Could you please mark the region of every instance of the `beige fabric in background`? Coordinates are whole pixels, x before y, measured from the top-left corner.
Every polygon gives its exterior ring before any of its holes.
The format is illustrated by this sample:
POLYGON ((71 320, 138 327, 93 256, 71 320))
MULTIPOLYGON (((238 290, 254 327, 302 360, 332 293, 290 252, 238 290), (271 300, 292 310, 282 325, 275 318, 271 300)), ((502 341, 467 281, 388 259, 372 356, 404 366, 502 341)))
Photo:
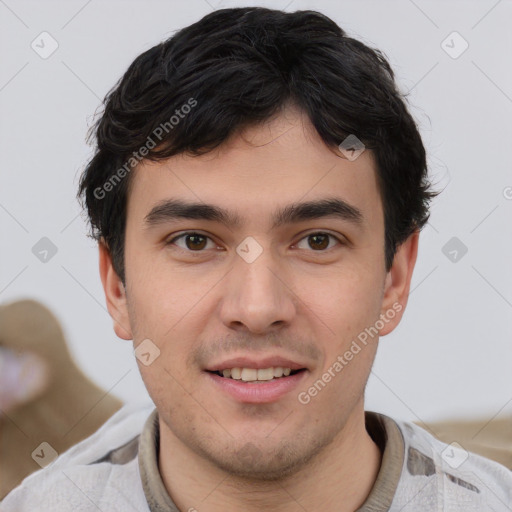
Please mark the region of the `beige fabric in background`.
MULTIPOLYGON (((122 402, 97 386, 86 377, 74 362, 69 352, 61 326, 53 314, 41 304, 32 300, 23 300, 0 306, 0 346, 16 356, 31 353, 46 366, 46 377, 40 381, 42 387, 37 393, 33 390, 25 400, 20 401, 20 396, 15 397, 19 403, 6 407, 7 401, 4 396, 4 410, 0 411, 0 499, 21 482, 23 478, 41 467, 36 461, 43 463, 50 454, 50 449, 35 452, 41 456, 33 458, 32 454, 43 442, 47 443, 59 454, 92 434, 114 413, 122 406, 122 402)), ((4 365, 4 378, 7 369, 4 365)))
MULTIPOLYGON (((508 417, 491 420, 488 418, 478 420, 474 418, 468 419, 447 420, 440 422, 427 423, 432 434, 442 441, 450 444, 455 441, 462 446, 465 450, 473 452, 496 461, 512 470, 512 417, 508 417)), ((424 428, 425 424, 417 423, 424 428)))

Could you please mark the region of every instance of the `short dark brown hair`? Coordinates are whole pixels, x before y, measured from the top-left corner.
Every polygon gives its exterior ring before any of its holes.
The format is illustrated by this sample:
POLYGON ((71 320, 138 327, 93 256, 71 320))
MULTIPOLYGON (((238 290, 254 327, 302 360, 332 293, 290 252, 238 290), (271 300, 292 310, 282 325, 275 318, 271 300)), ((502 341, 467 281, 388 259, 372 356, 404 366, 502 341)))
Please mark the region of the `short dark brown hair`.
POLYGON ((238 129, 268 120, 287 104, 293 103, 306 113, 319 135, 328 147, 337 147, 348 135, 353 134, 374 152, 385 220, 385 263, 387 271, 391 267, 397 247, 428 220, 428 203, 434 195, 428 182, 425 150, 416 125, 405 104, 404 95, 396 86, 393 71, 383 54, 350 37, 333 21, 317 11, 286 12, 257 7, 218 9, 137 57, 123 76, 105 98, 103 112, 93 127, 96 143, 96 152, 82 174, 78 195, 89 216, 92 236, 106 244, 111 254, 114 268, 121 279, 125 281, 124 248, 127 197, 132 168, 143 158, 156 161, 184 152, 194 155, 204 154, 220 145, 238 129))

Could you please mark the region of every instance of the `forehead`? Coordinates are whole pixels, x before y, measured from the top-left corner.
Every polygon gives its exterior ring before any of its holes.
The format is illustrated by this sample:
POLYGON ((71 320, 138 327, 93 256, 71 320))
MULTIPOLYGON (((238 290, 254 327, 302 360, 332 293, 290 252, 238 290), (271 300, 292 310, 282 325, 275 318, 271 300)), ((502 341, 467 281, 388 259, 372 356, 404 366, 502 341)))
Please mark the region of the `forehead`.
POLYGON ((371 151, 366 150, 356 160, 348 161, 338 149, 327 148, 305 114, 293 108, 288 108, 278 116, 262 124, 251 126, 235 134, 215 150, 200 156, 181 154, 159 162, 142 162, 133 172, 128 202, 128 217, 144 218, 156 204, 171 199, 179 199, 195 203, 202 202, 221 206, 234 212, 243 220, 261 221, 278 207, 288 204, 337 197, 361 210, 367 222, 381 222, 382 209, 374 159, 371 151))

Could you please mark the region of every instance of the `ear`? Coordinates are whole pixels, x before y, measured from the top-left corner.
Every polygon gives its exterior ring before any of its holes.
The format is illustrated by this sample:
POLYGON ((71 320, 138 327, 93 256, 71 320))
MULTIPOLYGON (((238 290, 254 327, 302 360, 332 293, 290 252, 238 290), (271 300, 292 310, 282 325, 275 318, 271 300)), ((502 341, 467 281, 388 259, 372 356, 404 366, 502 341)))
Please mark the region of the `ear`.
POLYGON ((419 238, 419 231, 417 230, 400 245, 395 254, 392 266, 387 273, 383 293, 383 297, 381 311, 381 316, 385 321, 385 325, 380 331, 380 337, 388 334, 394 330, 401 320, 407 304, 412 276, 417 257, 419 238))
POLYGON ((99 267, 101 279, 106 298, 107 306, 109 313, 113 320, 114 331, 119 338, 129 340, 133 339, 129 319, 125 287, 114 269, 109 249, 103 241, 99 241, 99 267))

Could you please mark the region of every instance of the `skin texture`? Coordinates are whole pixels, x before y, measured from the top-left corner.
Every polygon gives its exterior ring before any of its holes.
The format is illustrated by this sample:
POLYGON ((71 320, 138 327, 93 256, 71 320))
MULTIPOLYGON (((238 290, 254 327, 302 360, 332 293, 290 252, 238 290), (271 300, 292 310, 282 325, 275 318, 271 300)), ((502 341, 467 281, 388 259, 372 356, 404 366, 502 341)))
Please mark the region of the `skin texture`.
POLYGON ((401 309, 380 329, 380 337, 394 330, 405 308, 418 245, 418 232, 401 245, 389 273, 384 264, 384 218, 373 156, 369 150, 350 162, 336 149, 327 149, 303 112, 290 106, 262 125, 246 128, 214 151, 199 157, 179 155, 159 163, 143 162, 135 171, 129 194, 125 249, 126 289, 116 275, 107 249, 100 243, 100 272, 116 334, 137 346, 147 338, 159 348, 160 356, 149 366, 139 365, 143 380, 160 413, 160 472, 170 495, 181 510, 215 511, 298 510, 353 511, 363 504, 373 486, 382 456, 364 426, 364 390, 377 348, 377 335, 306 405, 299 402, 296 395, 312 386, 349 348, 354 338, 399 303, 401 309), (259 356, 278 355, 298 361, 308 369, 298 388, 270 404, 241 403, 217 388, 203 369, 209 364, 238 356, 259 356), (156 204, 169 198, 216 205, 237 213, 242 223, 229 227, 215 221, 179 219, 147 226, 143 219, 156 204), (288 204, 339 197, 362 212, 360 224, 334 217, 304 220, 272 229, 272 213, 288 204), (256 261, 248 263, 235 252, 238 245, 250 235, 263 249, 256 261), (166 243, 186 231, 196 231, 211 238, 201 251, 189 249, 184 238, 166 243), (325 248, 309 235, 326 232, 334 236, 325 248))

